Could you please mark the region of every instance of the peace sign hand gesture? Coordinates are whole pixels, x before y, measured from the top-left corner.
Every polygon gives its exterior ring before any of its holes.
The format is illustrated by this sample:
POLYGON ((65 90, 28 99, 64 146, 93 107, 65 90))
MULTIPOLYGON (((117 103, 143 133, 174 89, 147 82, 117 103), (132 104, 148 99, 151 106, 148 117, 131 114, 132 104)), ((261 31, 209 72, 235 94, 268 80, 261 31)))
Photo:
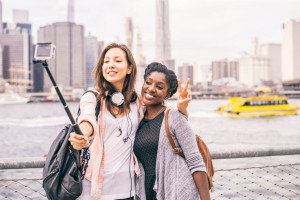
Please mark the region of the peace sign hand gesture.
POLYGON ((189 89, 188 88, 188 84, 189 86, 190 79, 188 79, 185 85, 184 89, 182 89, 181 81, 179 78, 178 82, 178 86, 179 92, 178 96, 177 107, 180 112, 188 117, 188 113, 187 109, 188 105, 191 101, 192 100, 191 95, 191 93, 189 89))

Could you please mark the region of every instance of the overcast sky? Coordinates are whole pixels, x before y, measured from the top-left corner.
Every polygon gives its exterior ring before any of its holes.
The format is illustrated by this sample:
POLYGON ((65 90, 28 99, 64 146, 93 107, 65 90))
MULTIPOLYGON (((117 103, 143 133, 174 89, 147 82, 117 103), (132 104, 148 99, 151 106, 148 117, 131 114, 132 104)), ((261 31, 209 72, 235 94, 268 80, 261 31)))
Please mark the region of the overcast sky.
MULTIPOLYGON (((213 59, 232 58, 239 52, 248 50, 251 36, 257 36, 260 43, 281 43, 282 33, 281 31, 282 23, 291 18, 296 19, 300 19, 300 0, 169 0, 170 8, 170 24, 172 56, 176 61, 176 66, 186 63, 210 64, 213 59)), ((124 25, 125 17, 132 17, 134 26, 139 27, 141 33, 144 46, 144 53, 148 62, 155 61, 155 4, 156 0, 75 0, 75 23, 84 25, 86 34, 90 33, 107 44, 114 41, 116 37, 119 37, 120 41, 124 43, 124 25)), ((3 22, 12 22, 12 9, 21 9, 29 11, 29 22, 32 23, 34 37, 36 36, 36 32, 39 27, 59 21, 66 21, 67 11, 67 0, 2 0, 3 10, 3 22)))

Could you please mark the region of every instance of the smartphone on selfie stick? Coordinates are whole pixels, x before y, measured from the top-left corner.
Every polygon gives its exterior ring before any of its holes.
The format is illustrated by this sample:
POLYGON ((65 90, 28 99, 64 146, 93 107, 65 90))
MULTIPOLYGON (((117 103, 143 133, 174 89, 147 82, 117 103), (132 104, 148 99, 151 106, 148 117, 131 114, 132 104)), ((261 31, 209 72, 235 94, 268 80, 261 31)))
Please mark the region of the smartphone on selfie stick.
POLYGON ((35 48, 34 57, 35 60, 33 62, 34 64, 39 63, 41 63, 45 68, 48 74, 55 89, 60 100, 63 105, 66 112, 71 123, 73 130, 78 134, 83 135, 78 125, 75 121, 60 91, 48 67, 48 60, 50 59, 54 59, 55 55, 56 46, 51 43, 37 43, 35 48))

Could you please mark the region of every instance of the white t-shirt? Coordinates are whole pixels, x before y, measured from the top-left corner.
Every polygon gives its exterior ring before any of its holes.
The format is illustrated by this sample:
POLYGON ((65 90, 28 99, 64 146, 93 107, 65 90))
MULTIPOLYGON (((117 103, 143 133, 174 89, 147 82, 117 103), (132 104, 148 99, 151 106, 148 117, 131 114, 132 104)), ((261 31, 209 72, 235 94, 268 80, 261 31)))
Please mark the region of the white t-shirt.
POLYGON ((122 118, 116 118, 109 112, 107 112, 106 119, 106 123, 105 132, 103 136, 104 142, 104 150, 105 158, 104 162, 103 185, 101 195, 101 200, 106 200, 121 199, 128 198, 135 195, 134 173, 133 154, 133 146, 134 140, 138 126, 138 109, 136 103, 130 103, 130 113, 122 118))

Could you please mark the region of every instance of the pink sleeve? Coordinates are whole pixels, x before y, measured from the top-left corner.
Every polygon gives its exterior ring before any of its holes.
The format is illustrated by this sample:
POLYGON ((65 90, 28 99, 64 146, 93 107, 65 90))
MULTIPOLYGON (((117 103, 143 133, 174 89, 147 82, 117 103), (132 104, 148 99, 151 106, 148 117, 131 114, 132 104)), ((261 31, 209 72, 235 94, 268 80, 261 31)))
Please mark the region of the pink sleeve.
POLYGON ((141 174, 140 169, 138 163, 138 161, 135 155, 136 154, 133 154, 134 166, 134 170, 137 176, 140 176, 141 174))
MULTIPOLYGON (((79 124, 83 121, 88 121, 93 127, 93 131, 97 130, 97 122, 95 114, 95 110, 97 102, 96 98, 94 94, 90 92, 88 92, 82 96, 80 100, 80 110, 81 112, 79 117, 78 118, 78 124, 79 124)), ((94 134, 93 132, 92 136, 94 134)))

